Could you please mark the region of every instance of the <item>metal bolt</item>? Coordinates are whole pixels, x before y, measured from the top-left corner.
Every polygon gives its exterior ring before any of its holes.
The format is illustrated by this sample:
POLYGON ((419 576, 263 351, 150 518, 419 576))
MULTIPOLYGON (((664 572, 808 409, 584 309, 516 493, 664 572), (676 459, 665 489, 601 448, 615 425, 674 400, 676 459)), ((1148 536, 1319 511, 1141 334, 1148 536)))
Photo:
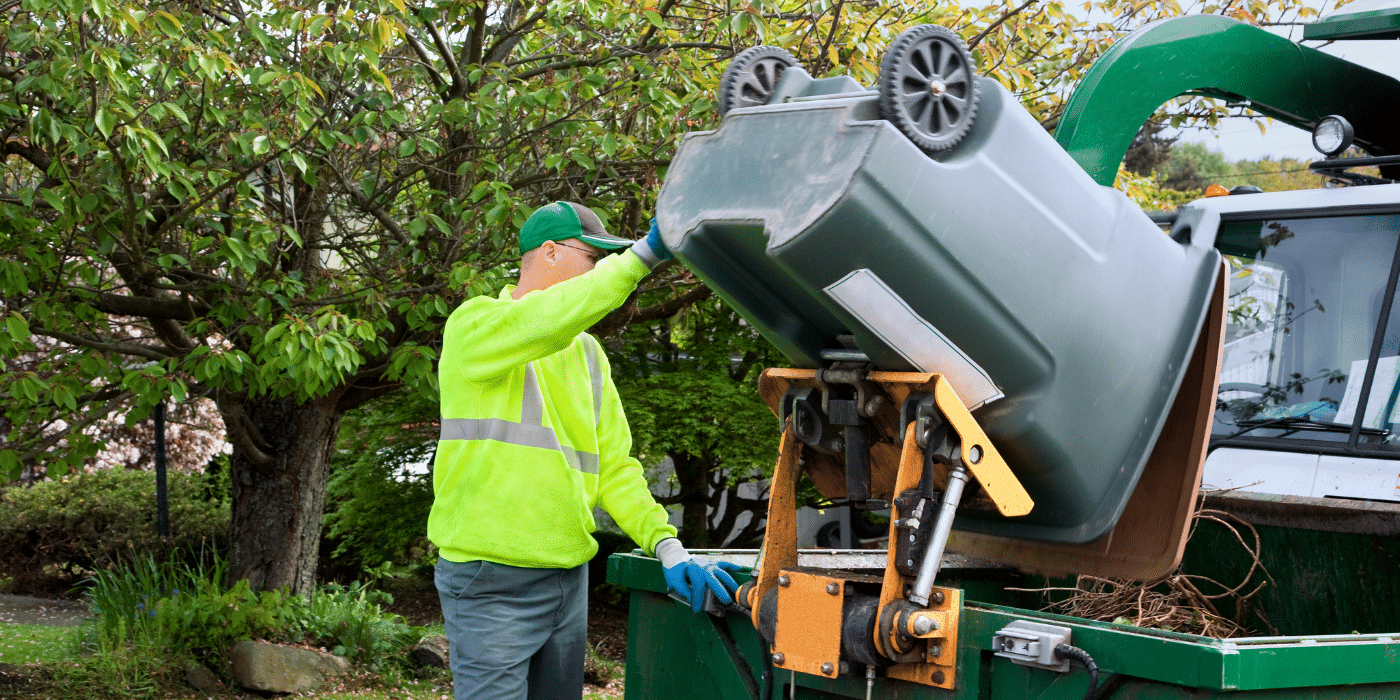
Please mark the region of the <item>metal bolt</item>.
POLYGON ((941 645, 935 645, 930 645, 928 655, 934 657, 940 657, 942 653, 942 649, 941 645))
POLYGON ((944 593, 940 591, 934 591, 929 599, 935 604, 943 605, 945 598, 944 593))
POLYGON ((831 662, 823 662, 820 668, 822 674, 831 674, 833 670, 834 666, 831 662))
POLYGON ((790 577, 785 574, 778 577, 778 582, 779 586, 784 587, 788 587, 791 582, 790 577))
POLYGON ((940 80, 934 80, 930 81, 929 88, 930 94, 936 96, 940 96, 947 90, 946 83, 940 80))
POLYGON ((829 582, 826 587, 826 591, 831 595, 838 595, 841 589, 840 585, 835 582, 829 582))
POLYGON ((884 401, 884 396, 874 396, 865 404, 864 413, 867 417, 873 417, 882 405, 884 401))
POLYGON ((915 618, 913 622, 913 628, 916 634, 921 635, 927 634, 939 628, 938 622, 926 616, 921 615, 915 618))
POLYGON ((839 674, 845 675, 850 673, 850 668, 849 663, 843 660, 839 662, 839 674))
POLYGON ((785 660, 784 654, 780 652, 773 654, 772 658, 774 665, 783 665, 785 660))
MULTIPOLYGON (((906 565, 910 567, 912 567, 914 563, 915 562, 911 559, 907 559, 906 561, 906 565)), ((907 592, 906 590, 906 594, 907 596, 907 592)))
POLYGON ((972 445, 968 451, 968 461, 972 464, 977 464, 981 461, 983 454, 982 448, 978 445, 972 445))
POLYGON ((932 683, 942 685, 945 681, 945 675, 943 671, 935 671, 932 676, 932 683))

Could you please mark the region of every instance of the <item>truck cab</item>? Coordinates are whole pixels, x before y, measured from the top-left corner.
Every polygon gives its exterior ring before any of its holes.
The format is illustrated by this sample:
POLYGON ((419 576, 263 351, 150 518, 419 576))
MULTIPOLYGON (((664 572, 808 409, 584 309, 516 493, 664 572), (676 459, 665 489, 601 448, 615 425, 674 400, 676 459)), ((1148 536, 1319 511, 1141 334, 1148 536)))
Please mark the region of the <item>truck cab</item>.
POLYGON ((1178 221, 1192 219, 1215 230, 1214 244, 1229 265, 1229 299, 1216 414, 1203 479, 1204 489, 1253 492, 1312 499, 1348 499, 1374 503, 1400 503, 1400 413, 1394 413, 1400 369, 1400 321, 1392 311, 1400 235, 1400 184, 1215 197, 1194 202, 1177 213, 1178 221))

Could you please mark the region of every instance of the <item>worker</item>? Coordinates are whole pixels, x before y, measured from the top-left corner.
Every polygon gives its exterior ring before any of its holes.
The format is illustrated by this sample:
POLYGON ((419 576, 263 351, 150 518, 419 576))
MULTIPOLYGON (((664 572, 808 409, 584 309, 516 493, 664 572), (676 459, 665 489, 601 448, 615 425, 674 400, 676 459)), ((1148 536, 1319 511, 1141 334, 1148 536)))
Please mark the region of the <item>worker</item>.
POLYGON ((581 698, 587 629, 587 563, 597 551, 593 508, 600 505, 641 548, 660 559, 667 585, 699 611, 707 588, 722 603, 731 603, 736 584, 728 572, 738 567, 688 555, 662 507, 653 499, 638 461, 630 455, 631 436, 602 346, 585 330, 622 304, 651 269, 672 258, 653 219, 648 236, 635 242, 607 234, 596 214, 578 203, 555 202, 536 210, 519 231, 520 280, 497 295, 471 298, 456 309, 447 322, 439 368, 442 424, 433 473, 435 500, 429 516, 428 535, 441 551, 435 574, 448 638, 455 700, 581 698))

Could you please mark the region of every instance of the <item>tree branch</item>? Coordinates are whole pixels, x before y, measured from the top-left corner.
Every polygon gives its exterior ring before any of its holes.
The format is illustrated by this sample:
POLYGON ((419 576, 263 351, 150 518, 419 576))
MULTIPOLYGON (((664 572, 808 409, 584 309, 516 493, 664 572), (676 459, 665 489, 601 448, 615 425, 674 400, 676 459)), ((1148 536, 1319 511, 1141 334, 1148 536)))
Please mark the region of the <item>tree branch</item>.
POLYGON ((1034 4, 1038 0, 1028 0, 1018 7, 1005 13, 981 32, 974 36, 967 44, 967 49, 970 51, 975 48, 978 43, 1008 19, 1020 13, 1028 7, 1034 4))
POLYGON ((35 334, 45 336, 77 346, 108 352, 145 358, 150 360, 161 361, 169 358, 175 355, 160 348, 137 344, 127 343, 107 343, 58 331, 54 331, 38 328, 33 331, 35 334))
POLYGON ((422 62, 435 86, 440 89, 447 87, 445 80, 437 70, 433 67, 431 58, 427 53, 425 47, 413 36, 411 32, 405 32, 404 35, 410 46, 422 62))
POLYGON ((102 292, 95 292, 96 299, 95 308, 105 313, 121 316, 133 316, 156 320, 166 320, 188 322, 193 320, 196 316, 190 304, 180 300, 120 295, 102 292))
POLYGON ((274 459, 261 449, 254 441, 255 431, 239 403, 217 399, 216 403, 219 409, 225 425, 227 439, 241 455, 258 468, 266 468, 274 466, 274 459))
POLYGON ((423 23, 433 40, 453 79, 453 95, 462 95, 467 87, 465 78, 461 71, 450 47, 441 33, 431 21, 424 19, 423 23))
POLYGON ((677 297, 640 309, 633 303, 629 303, 609 313, 589 330, 596 335, 605 336, 634 323, 668 318, 686 308, 712 296, 713 292, 707 286, 698 286, 677 297))

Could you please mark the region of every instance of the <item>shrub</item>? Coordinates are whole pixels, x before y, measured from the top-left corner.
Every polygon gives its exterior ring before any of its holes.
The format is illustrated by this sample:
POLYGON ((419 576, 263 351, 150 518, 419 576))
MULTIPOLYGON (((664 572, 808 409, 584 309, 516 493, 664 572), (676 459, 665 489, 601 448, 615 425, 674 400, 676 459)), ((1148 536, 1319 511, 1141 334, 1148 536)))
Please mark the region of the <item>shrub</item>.
POLYGON ((426 538, 427 517, 433 501, 431 474, 411 474, 405 467, 431 461, 436 446, 433 442, 392 445, 375 449, 370 444, 336 454, 327 488, 326 543, 334 546, 328 571, 359 571, 390 561, 400 565, 415 563, 429 547, 426 538))
POLYGON ((155 476, 151 472, 108 469, 39 483, 26 487, 9 487, 0 494, 0 576, 14 577, 15 587, 23 589, 42 578, 56 576, 75 579, 87 571, 110 568, 137 555, 157 553, 173 547, 189 550, 203 543, 215 543, 225 539, 231 515, 226 497, 208 493, 204 475, 168 474, 170 540, 164 543, 156 532, 155 476))

